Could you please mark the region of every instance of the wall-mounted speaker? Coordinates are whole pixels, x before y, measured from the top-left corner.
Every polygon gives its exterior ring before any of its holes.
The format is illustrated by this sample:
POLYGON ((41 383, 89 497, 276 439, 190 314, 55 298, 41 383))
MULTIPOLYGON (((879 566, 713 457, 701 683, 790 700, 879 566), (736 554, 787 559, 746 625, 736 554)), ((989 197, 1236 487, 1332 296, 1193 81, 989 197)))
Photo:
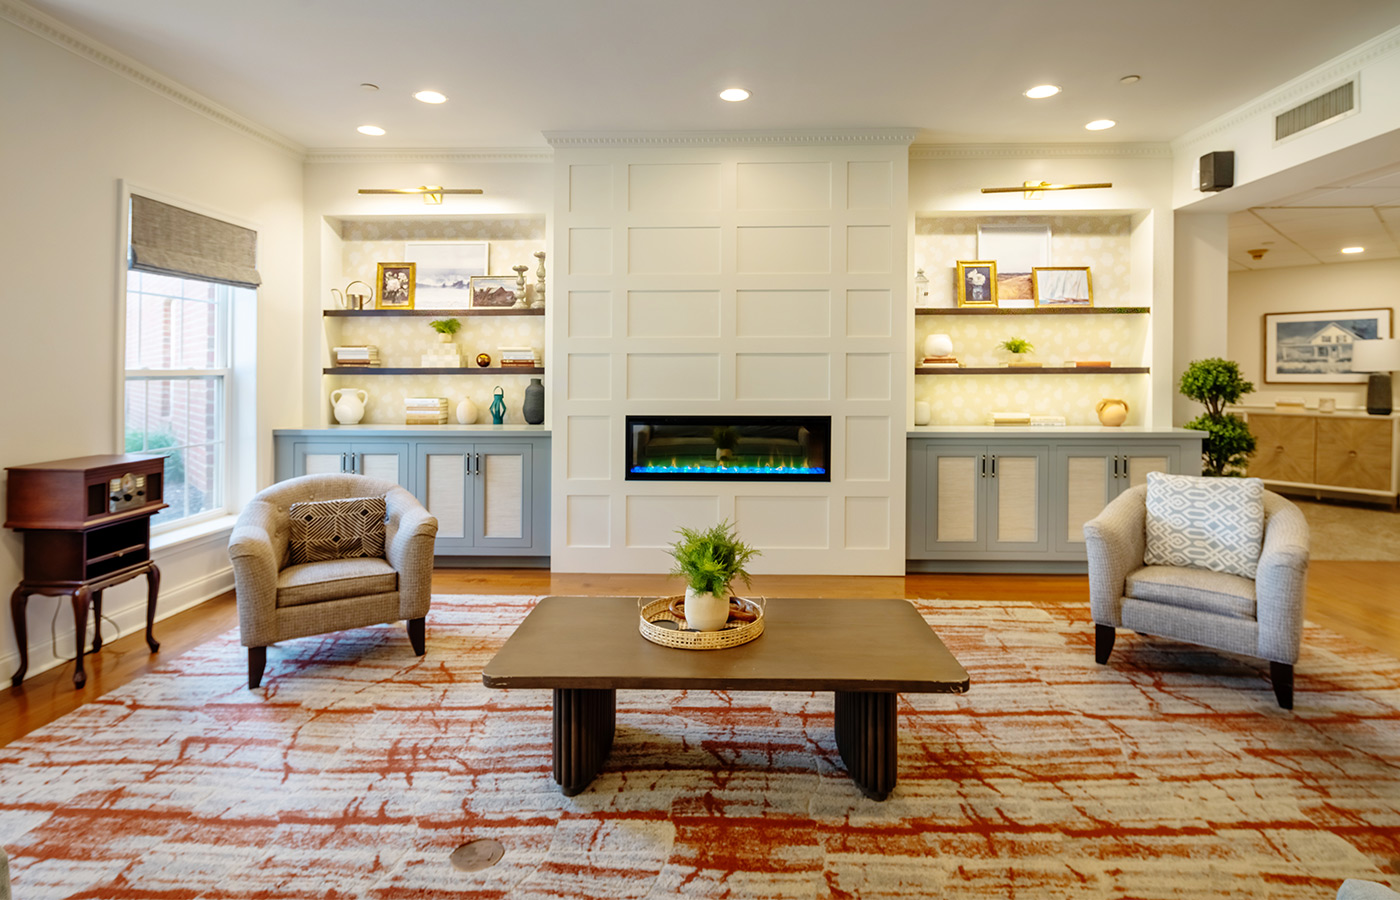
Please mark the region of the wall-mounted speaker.
POLYGON ((1218 151, 1202 155, 1199 162, 1199 189, 1203 192, 1216 192, 1232 187, 1234 182, 1234 151, 1218 151))

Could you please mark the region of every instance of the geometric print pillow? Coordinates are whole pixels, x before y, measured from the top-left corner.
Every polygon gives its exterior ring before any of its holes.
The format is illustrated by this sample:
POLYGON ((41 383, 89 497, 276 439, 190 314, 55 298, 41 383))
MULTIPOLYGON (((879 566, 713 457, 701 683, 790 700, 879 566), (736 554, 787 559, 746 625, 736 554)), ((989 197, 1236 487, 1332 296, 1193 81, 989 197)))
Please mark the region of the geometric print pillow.
POLYGON ((1147 478, 1145 564, 1197 568, 1255 578, 1264 534, 1263 484, 1259 478, 1203 477, 1149 472, 1147 478))
POLYGON ((385 499, 381 496, 294 503, 289 507, 291 564, 297 564, 334 559, 384 556, 386 508, 385 499))

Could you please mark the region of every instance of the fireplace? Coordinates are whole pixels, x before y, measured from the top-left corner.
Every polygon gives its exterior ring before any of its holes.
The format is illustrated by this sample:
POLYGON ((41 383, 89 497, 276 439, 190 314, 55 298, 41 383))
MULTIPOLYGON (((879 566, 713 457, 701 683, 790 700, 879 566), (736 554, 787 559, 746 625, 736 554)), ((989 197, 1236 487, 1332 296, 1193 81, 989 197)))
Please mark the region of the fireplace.
POLYGON ((829 416, 626 416, 625 445, 627 449, 626 480, 829 482, 831 423, 829 416))

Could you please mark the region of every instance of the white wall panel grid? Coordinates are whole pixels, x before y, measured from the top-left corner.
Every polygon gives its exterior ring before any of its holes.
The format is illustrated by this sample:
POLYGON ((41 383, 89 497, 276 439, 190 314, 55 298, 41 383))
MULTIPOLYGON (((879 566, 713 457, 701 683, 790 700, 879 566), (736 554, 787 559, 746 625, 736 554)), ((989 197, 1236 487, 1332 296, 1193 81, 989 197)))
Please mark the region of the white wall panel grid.
POLYGON ((904 572, 904 423, 907 394, 908 145, 897 139, 888 144, 816 142, 787 146, 752 141, 696 147, 661 139, 555 147, 555 233, 562 237, 550 296, 569 298, 568 313, 550 321, 552 395, 556 398, 553 462, 553 568, 560 571, 662 572, 670 568, 665 548, 680 525, 706 525, 725 518, 738 524, 741 535, 764 551, 753 571, 891 575, 904 572), (626 481, 624 469, 626 415, 725 415, 831 415, 831 483, 626 481))

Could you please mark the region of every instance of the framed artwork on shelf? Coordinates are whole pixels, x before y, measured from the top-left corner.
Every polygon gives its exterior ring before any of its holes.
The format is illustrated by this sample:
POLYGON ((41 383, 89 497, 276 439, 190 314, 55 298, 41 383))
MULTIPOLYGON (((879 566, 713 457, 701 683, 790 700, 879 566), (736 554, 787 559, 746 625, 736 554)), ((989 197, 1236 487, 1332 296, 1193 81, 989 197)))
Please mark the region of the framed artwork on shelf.
POLYGON ((1035 267, 1032 272, 1035 307, 1092 307, 1092 287, 1090 271, 1088 266, 1062 267, 1035 267))
POLYGON ((416 265, 414 307, 422 309, 466 308, 470 305, 470 278, 488 274, 489 241, 425 241, 405 243, 404 257, 416 265))
POLYGON ((377 263, 377 299, 376 308, 383 309, 413 310, 414 306, 414 290, 415 264, 411 262, 377 263))
POLYGON ((1026 309, 1034 306, 1033 269, 1051 266, 1051 234, 1049 225, 978 225, 978 256, 982 259, 995 261, 997 285, 996 294, 997 306, 1026 309))
POLYGON ((1386 308, 1263 314, 1264 381, 1270 383, 1311 383, 1320 384, 1367 383, 1368 374, 1351 370, 1354 341, 1393 337, 1392 309, 1386 308))
POLYGON ((983 260, 977 261, 957 261, 957 302, 959 307, 968 306, 997 306, 996 262, 983 260))
POLYGON ((517 297, 517 278, 513 276, 473 276, 470 280, 471 301, 470 306, 476 308, 506 308, 516 306, 518 300, 524 300, 517 297))

